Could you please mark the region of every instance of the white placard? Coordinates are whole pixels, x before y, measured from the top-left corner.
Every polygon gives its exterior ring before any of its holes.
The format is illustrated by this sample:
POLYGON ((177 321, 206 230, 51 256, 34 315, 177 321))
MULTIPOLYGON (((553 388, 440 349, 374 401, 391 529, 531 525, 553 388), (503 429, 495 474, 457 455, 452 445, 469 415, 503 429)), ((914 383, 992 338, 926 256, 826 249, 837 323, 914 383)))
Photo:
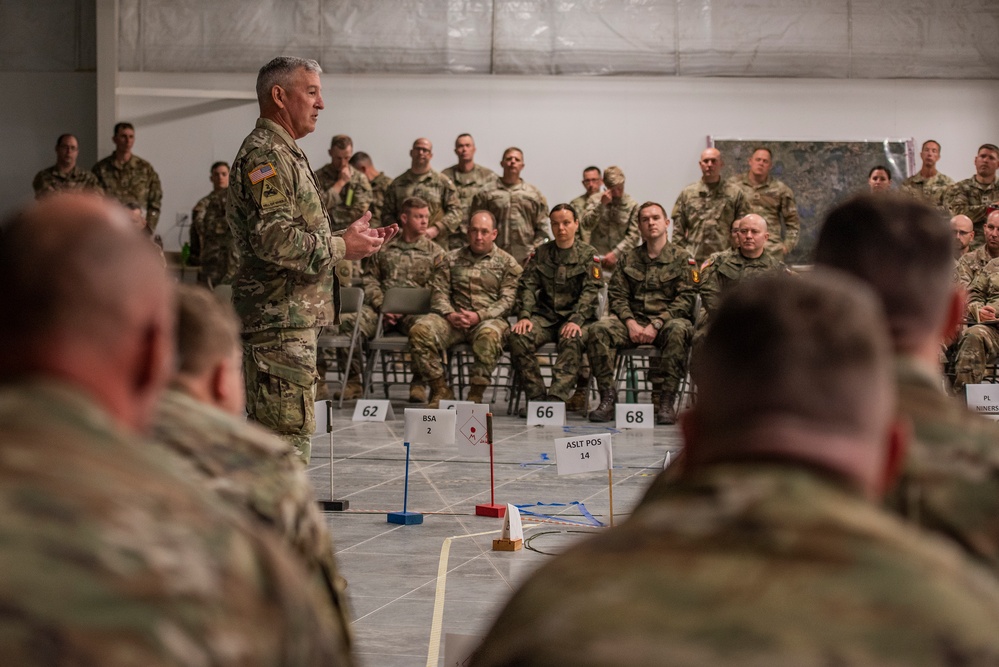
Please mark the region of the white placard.
POLYGON ((509 540, 523 540, 523 532, 522 519, 518 508, 512 504, 507 504, 507 509, 505 515, 503 528, 501 538, 509 540))
POLYGON ((616 427, 618 430, 633 429, 654 429, 654 409, 652 404, 628 404, 616 403, 616 427))
POLYGON ((613 464, 610 433, 604 433, 564 438, 558 438, 554 440, 558 475, 585 473, 610 469, 613 464))
POLYGON ((967 384, 966 389, 967 408, 972 411, 980 414, 990 419, 999 420, 999 385, 995 384, 967 384))
POLYGON ((471 403, 464 403, 457 406, 454 411, 456 416, 456 437, 459 455, 464 456, 476 457, 489 455, 487 432, 487 420, 488 406, 471 403))
POLYGON ((467 667, 471 662, 472 655, 482 642, 484 637, 451 633, 445 633, 444 650, 444 663, 445 667, 467 667))
POLYGON ((471 401, 453 400, 441 400, 439 403, 439 409, 455 409, 459 405, 470 405, 475 404, 471 401))
POLYGON ((330 410, 332 402, 327 400, 323 400, 314 402, 315 427, 313 436, 329 433, 330 410))
POLYGON ((565 426, 565 403, 560 401, 550 402, 529 401, 528 405, 526 425, 530 426, 535 425, 544 425, 565 426))
POLYGON ((387 419, 394 418, 393 409, 389 400, 362 399, 357 401, 354 412, 352 417, 352 421, 366 421, 383 422, 387 419))
POLYGON ((405 413, 405 442, 412 444, 453 444, 455 440, 455 430, 456 412, 452 410, 444 410, 418 409, 406 408, 405 413))

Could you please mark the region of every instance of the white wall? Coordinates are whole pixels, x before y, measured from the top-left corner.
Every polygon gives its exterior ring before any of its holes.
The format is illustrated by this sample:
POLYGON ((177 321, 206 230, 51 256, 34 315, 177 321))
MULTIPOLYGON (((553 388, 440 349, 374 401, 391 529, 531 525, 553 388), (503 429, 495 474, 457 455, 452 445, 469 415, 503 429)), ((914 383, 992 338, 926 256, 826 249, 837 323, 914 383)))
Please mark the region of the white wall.
MULTIPOLYGON (((974 152, 982 142, 999 142, 999 81, 628 78, 457 76, 324 76, 325 109, 316 132, 301 141, 315 169, 326 163, 329 137, 341 131, 354 137, 355 149, 369 151, 378 167, 394 177, 408 168, 408 150, 414 138, 427 135, 436 145, 434 167, 439 170, 453 164, 452 141, 459 132, 472 132, 479 146, 478 161, 497 170, 502 149, 513 144, 525 150, 525 179, 541 188, 552 205, 581 193, 580 170, 588 164, 622 166, 628 178, 628 189, 637 200, 656 199, 670 207, 680 188, 699 177, 696 161, 708 134, 726 138, 786 140, 851 140, 916 137, 917 142, 932 136, 944 146, 939 169, 958 179, 972 174, 974 152)), ((207 172, 213 160, 231 160, 258 115, 253 101, 131 95, 120 98, 120 116, 137 124, 136 154, 152 161, 164 181, 165 197, 160 229, 169 250, 179 248, 180 238, 172 223, 210 189, 207 172)), ((252 91, 253 75, 121 74, 120 85, 252 91)), ((32 153, 43 156, 58 133, 41 113, 63 96, 59 91, 46 91, 45 96, 23 101, 22 122, 45 146, 32 153), (42 129, 29 123, 32 110, 42 129)), ((38 158, 16 178, 22 197, 30 194, 30 175, 52 161, 38 158)), ((14 169, 8 159, 0 169, 14 169)))
MULTIPOLYGON (((5 111, 3 140, 0 144, 0 216, 10 213, 23 203, 32 199, 31 181, 38 171, 55 164, 55 144, 59 135, 69 132, 78 135, 81 149, 78 162, 81 167, 89 169, 96 161, 96 78, 94 73, 20 73, 0 72, 0 90, 3 94, 5 111)), ((109 153, 114 146, 109 146, 104 152, 109 153)))

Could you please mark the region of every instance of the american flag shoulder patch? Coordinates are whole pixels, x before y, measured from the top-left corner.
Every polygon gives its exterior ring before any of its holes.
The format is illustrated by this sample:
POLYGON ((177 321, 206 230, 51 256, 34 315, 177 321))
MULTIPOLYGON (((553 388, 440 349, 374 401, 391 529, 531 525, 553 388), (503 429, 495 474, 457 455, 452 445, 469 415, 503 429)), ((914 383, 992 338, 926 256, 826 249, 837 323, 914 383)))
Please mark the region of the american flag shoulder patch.
POLYGON ((270 178, 276 175, 276 171, 270 163, 265 163, 249 173, 248 177, 250 181, 254 185, 268 178, 270 178))

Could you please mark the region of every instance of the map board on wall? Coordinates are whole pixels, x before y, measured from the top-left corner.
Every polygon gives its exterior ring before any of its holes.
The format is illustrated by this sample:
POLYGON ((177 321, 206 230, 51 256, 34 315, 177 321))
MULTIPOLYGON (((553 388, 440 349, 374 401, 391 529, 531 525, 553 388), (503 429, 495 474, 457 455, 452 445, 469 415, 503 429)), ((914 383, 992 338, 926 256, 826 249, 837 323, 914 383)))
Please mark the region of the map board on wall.
POLYGON ((781 141, 734 139, 726 139, 708 136, 708 144, 720 150, 726 163, 723 178, 748 171, 747 164, 754 147, 765 146, 773 152, 773 164, 771 176, 785 183, 794 191, 797 207, 801 220, 801 230, 797 248, 785 259, 790 263, 811 263, 820 225, 828 211, 838 203, 853 195, 868 191, 867 180, 869 170, 876 165, 885 165, 892 171, 892 185, 895 189, 913 170, 913 145, 911 139, 887 139, 880 141, 781 141))

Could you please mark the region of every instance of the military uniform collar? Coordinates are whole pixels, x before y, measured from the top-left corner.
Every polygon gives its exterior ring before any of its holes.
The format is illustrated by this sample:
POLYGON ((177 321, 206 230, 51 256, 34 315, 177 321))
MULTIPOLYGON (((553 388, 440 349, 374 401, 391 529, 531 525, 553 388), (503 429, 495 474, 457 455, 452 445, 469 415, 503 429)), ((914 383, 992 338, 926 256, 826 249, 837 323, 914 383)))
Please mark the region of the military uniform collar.
POLYGON ((480 255, 475 254, 467 243, 462 249, 462 253, 476 261, 477 261, 494 256, 497 247, 495 242, 489 251, 480 255))
POLYGON ((750 176, 750 172, 745 172, 742 178, 742 182, 750 187, 755 188, 764 187, 770 184, 772 180, 772 176, 768 174, 767 178, 765 180, 762 184, 757 185, 752 181, 750 176))
POLYGON ((265 118, 258 118, 254 127, 267 130, 277 135, 285 143, 298 155, 305 155, 298 146, 296 142, 284 128, 272 120, 265 118))
POLYGON ((914 357, 904 354, 897 354, 894 359, 895 373, 898 384, 915 385, 922 386, 945 395, 943 388, 943 375, 939 370, 914 357))

